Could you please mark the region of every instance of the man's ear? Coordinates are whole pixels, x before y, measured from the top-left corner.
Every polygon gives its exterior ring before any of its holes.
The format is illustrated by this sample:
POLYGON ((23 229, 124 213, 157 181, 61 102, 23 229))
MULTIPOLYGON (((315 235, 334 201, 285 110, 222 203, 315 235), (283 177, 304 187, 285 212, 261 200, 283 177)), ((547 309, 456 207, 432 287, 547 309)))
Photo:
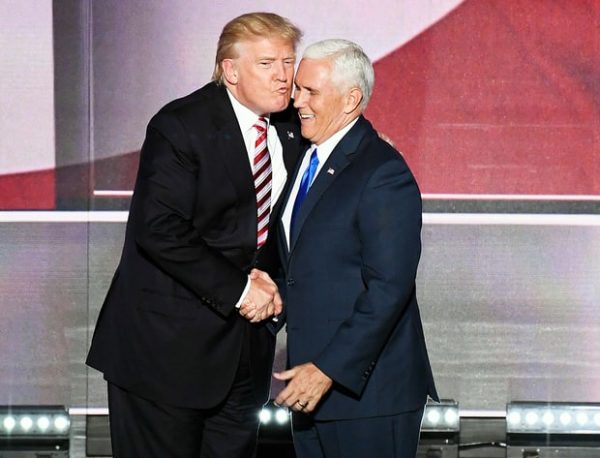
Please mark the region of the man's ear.
POLYGON ((346 96, 344 112, 348 114, 351 113, 360 107, 363 97, 362 91, 358 87, 354 87, 349 90, 346 96))
POLYGON ((223 75, 224 79, 230 84, 235 85, 238 81, 238 73, 236 63, 233 59, 224 59, 221 63, 223 75))

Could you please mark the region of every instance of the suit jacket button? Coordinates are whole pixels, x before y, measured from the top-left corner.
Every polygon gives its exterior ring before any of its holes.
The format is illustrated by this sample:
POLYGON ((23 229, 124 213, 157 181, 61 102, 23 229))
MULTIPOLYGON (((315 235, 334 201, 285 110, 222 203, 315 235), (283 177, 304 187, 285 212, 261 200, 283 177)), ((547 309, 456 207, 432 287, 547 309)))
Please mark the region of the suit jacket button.
POLYGON ((295 280, 293 278, 289 278, 286 283, 288 287, 289 286, 293 286, 295 284, 295 280))

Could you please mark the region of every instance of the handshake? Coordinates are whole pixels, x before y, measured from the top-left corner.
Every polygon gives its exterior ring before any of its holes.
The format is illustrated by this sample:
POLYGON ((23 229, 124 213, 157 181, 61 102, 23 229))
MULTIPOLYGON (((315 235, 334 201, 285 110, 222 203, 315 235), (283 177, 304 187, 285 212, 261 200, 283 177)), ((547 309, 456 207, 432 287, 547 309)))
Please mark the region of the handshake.
POLYGON ((248 292, 242 301, 239 312, 242 316, 252 323, 257 323, 273 316, 281 314, 283 305, 282 300, 275 283, 267 273, 254 268, 249 275, 250 287, 248 292))

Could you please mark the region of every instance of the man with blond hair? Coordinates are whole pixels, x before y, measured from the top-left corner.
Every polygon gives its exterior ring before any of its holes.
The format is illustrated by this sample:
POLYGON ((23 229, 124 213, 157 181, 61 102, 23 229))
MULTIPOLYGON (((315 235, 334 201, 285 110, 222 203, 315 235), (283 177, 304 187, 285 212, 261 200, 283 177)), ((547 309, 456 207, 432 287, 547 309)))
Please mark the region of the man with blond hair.
POLYGON ((129 216, 122 256, 98 319, 87 363, 102 372, 107 381, 113 452, 115 457, 248 457, 254 454, 260 407, 268 398, 275 339, 266 324, 269 318, 281 312, 282 302, 271 276, 278 265, 272 223, 278 210, 277 201, 299 153, 300 135, 293 109, 289 106, 295 61, 295 50, 302 33, 286 19, 271 13, 248 13, 226 24, 219 39, 213 82, 187 96, 167 104, 150 120, 140 158, 140 164, 129 216))

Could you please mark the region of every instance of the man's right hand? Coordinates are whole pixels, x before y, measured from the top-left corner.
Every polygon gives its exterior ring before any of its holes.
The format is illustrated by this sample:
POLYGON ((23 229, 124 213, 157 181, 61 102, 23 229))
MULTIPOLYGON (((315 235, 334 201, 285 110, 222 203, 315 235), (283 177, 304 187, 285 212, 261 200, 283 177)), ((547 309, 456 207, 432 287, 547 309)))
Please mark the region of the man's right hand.
POLYGON ((250 290, 244 298, 238 313, 253 323, 257 323, 275 315, 279 315, 282 311, 282 301, 276 285, 267 273, 254 268, 250 275, 250 290))

